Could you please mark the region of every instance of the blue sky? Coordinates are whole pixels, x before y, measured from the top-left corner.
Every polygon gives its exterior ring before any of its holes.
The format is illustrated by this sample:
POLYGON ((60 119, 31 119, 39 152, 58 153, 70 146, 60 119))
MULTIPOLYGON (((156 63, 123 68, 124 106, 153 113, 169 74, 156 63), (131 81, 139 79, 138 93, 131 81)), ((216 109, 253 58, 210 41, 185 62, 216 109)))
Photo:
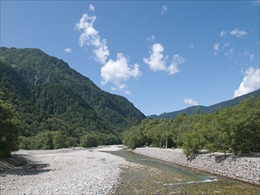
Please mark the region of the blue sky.
POLYGON ((258 89, 260 85, 259 76, 259 0, 257 1, 130 1, 18 1, 1 1, 1 46, 21 48, 37 48, 68 63, 72 68, 89 78, 100 88, 111 93, 124 96, 146 115, 175 111, 194 105, 202 105, 207 106, 231 99, 258 89))

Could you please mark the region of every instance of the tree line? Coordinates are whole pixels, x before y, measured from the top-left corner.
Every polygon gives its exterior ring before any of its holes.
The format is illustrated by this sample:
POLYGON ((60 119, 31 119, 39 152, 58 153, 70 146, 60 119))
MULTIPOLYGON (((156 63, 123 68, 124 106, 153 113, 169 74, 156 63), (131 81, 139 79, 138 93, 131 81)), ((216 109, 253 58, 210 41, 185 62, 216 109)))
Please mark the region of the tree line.
MULTIPOLYGON (((40 113, 30 117, 21 117, 16 110, 15 106, 1 99, 6 95, 0 91, 0 158, 10 157, 12 151, 15 151, 19 149, 44 149, 46 150, 80 146, 85 147, 95 147, 99 145, 106 145, 122 143, 120 137, 112 131, 101 130, 98 131, 93 127, 87 124, 85 128, 75 125, 78 121, 77 117, 81 113, 75 113, 74 118, 74 125, 70 125, 70 123, 66 123, 65 121, 55 117, 56 116, 50 116, 44 112, 40 112, 40 113), (44 120, 44 123, 40 123, 39 121, 44 120), (32 120, 32 123, 28 122, 28 120, 32 120)), ((85 120, 89 120, 88 116, 85 112, 85 120)))
POLYGON ((241 101, 237 106, 224 108, 211 113, 203 114, 199 111, 195 114, 189 116, 181 112, 175 119, 166 118, 158 120, 159 119, 145 119, 140 123, 136 123, 128 130, 123 134, 123 144, 127 145, 129 148, 134 149, 137 147, 147 146, 173 148, 183 148, 184 154, 189 155, 196 152, 201 149, 206 149, 210 152, 214 153, 215 152, 220 151, 225 153, 229 151, 236 155, 240 153, 256 152, 260 152, 260 97, 257 98, 251 97, 241 101))
MULTIPOLYGON (((124 133, 122 141, 128 147, 134 149, 137 147, 146 146, 173 148, 183 148, 185 154, 189 155, 193 153, 197 153, 199 149, 206 149, 213 153, 217 151, 226 152, 230 150, 236 155, 240 153, 256 152, 260 152, 260 97, 256 98, 250 97, 240 102, 237 106, 224 108, 208 114, 197 113, 189 116, 181 112, 175 119, 168 118, 160 119, 145 119, 140 122, 136 121, 131 128, 124 133)), ((28 132, 30 136, 26 136, 26 130, 28 125, 19 115, 11 104, 0 99, 0 158, 6 157, 10 156, 11 152, 20 149, 56 149, 76 146, 89 147, 94 147, 98 145, 104 145, 117 143, 121 143, 121 139, 112 133, 102 132, 93 132, 87 129, 71 127, 63 121, 57 118, 48 118, 46 125, 41 127, 36 125, 35 128, 40 128, 42 131, 28 132)), ((35 127, 32 123, 30 127, 35 127)), ((0 96, 4 96, 2 92, 0 96)))

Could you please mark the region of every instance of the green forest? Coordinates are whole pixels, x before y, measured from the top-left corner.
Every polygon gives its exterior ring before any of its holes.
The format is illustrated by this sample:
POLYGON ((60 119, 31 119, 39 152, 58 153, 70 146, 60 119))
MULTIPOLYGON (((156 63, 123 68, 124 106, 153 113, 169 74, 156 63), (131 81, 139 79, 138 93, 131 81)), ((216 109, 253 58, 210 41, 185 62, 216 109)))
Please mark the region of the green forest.
POLYGON ((0 47, 0 98, 1 102, 0 107, 4 111, 12 114, 6 115, 1 112, 0 157, 6 156, 10 155, 10 151, 18 148, 29 149, 53 149, 76 146, 81 146, 88 147, 100 145, 121 143, 122 139, 122 132, 130 128, 135 121, 140 121, 147 117, 129 102, 126 98, 103 91, 98 87, 88 78, 70 68, 68 64, 61 60, 46 54, 38 49, 23 49, 0 47), (9 129, 13 127, 14 125, 16 129, 9 129), (11 142, 9 138, 13 138, 11 142))
POLYGON ((242 153, 255 152, 260 152, 260 97, 255 98, 251 97, 242 100, 239 104, 233 107, 228 107, 216 111, 212 113, 207 113, 203 114, 199 111, 195 114, 189 116, 184 113, 180 113, 175 119, 166 118, 160 119, 145 119, 140 123, 134 124, 129 130, 124 133, 123 142, 126 145, 130 148, 134 149, 137 147, 147 146, 173 148, 182 148, 187 156, 198 152, 198 150, 205 149, 212 153, 217 152, 221 152, 225 153, 230 151, 235 155, 242 153))

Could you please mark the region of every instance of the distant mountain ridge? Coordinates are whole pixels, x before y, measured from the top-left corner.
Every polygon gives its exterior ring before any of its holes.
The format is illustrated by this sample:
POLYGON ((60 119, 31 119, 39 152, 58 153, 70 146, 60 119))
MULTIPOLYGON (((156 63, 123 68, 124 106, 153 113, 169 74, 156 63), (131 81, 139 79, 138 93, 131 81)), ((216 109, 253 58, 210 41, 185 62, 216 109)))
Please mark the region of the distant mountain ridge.
POLYGON ((204 113, 210 113, 220 109, 222 109, 228 106, 232 107, 238 104, 239 104, 240 101, 251 96, 255 97, 255 98, 260 96, 260 89, 257 90, 249 93, 235 98, 230 100, 225 101, 209 106, 199 106, 201 105, 189 107, 188 108, 177 111, 165 113, 163 113, 159 115, 150 115, 146 117, 150 118, 154 118, 158 119, 165 118, 171 118, 175 119, 178 114, 180 113, 184 113, 188 115, 190 115, 195 114, 199 112, 204 113))
POLYGON ((80 138, 86 132, 97 132, 107 134, 118 134, 131 127, 134 122, 143 120, 146 116, 124 97, 106 92, 97 87, 91 80, 74 70, 64 61, 48 55, 39 49, 27 48, 23 49, 0 47, 0 91, 4 92, 4 100, 14 105, 25 123, 23 135, 32 136, 43 130, 61 130, 65 131, 72 136, 80 138))

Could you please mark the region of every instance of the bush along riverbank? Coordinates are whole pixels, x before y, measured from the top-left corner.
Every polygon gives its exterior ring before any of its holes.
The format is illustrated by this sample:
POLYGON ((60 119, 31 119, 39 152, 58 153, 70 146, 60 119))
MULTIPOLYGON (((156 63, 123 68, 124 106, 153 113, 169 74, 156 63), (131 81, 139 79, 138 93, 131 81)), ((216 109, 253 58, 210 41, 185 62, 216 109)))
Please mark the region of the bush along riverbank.
POLYGON ((201 171, 238 180, 260 186, 260 155, 244 155, 236 156, 228 155, 226 156, 222 153, 216 153, 213 155, 208 153, 204 154, 199 154, 192 159, 193 160, 188 160, 186 156, 181 149, 168 149, 152 148, 147 147, 143 148, 136 148, 133 152, 143 155, 158 159, 172 163, 191 168, 201 171))

